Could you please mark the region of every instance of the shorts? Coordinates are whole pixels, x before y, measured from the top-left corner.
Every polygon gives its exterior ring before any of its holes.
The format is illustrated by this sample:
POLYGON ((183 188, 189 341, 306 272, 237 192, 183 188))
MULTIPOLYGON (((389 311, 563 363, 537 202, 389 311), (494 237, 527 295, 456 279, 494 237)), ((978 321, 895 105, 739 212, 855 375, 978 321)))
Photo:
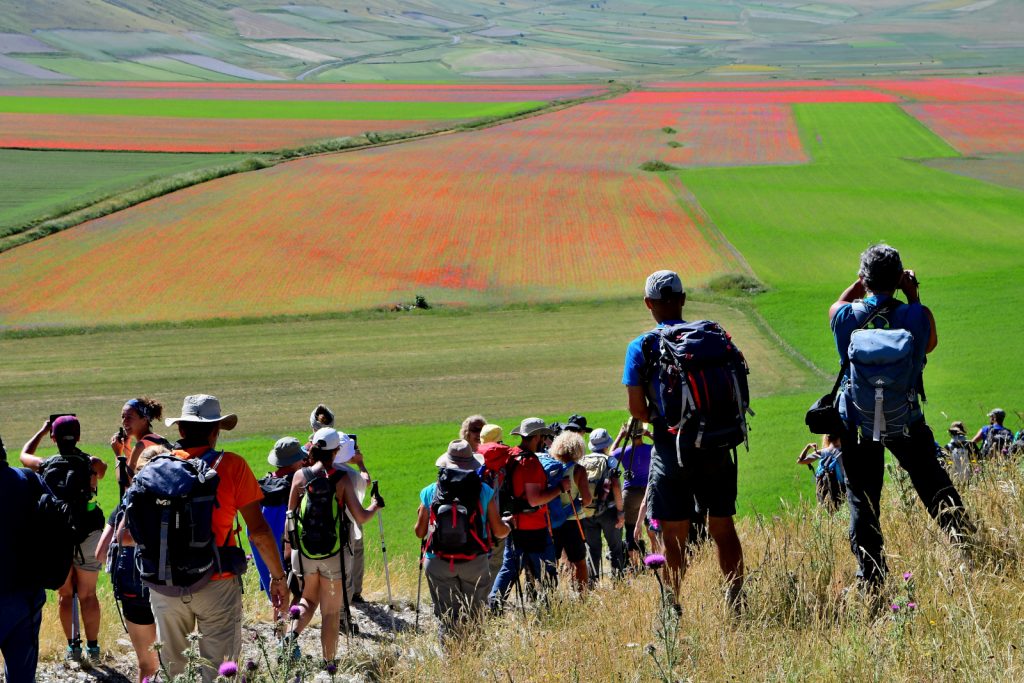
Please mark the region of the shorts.
POLYGON ((74 567, 83 571, 92 572, 100 572, 103 568, 102 564, 96 558, 96 551, 98 544, 103 532, 102 529, 97 529, 89 534, 87 538, 81 543, 80 547, 82 556, 80 557, 77 552, 74 554, 73 563, 74 567))
POLYGON ((121 607, 124 619, 128 622, 139 625, 150 625, 155 623, 154 616, 148 599, 132 598, 121 600, 121 607))
POLYGON ((691 451, 684 455, 684 467, 655 467, 653 461, 648 488, 648 517, 662 522, 684 521, 706 514, 712 517, 730 517, 736 515, 737 481, 737 466, 730 448, 704 451, 691 451))
POLYGON ((556 561, 564 550, 569 563, 578 563, 586 558, 586 547, 575 518, 571 518, 552 531, 556 561))
POLYGON ((300 564, 299 552, 296 548, 291 551, 291 562, 293 570, 300 571, 305 576, 316 574, 327 580, 342 580, 342 557, 345 553, 344 549, 335 555, 321 559, 312 559, 302 555, 300 564))

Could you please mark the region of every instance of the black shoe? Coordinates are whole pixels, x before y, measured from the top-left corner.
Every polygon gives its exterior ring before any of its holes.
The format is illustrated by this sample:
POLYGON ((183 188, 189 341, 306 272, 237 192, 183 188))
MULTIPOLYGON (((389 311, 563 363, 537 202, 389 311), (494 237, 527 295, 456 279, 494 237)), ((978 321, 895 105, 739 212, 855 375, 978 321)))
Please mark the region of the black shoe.
POLYGON ((359 593, 355 593, 351 598, 350 602, 354 604, 364 604, 368 601, 359 593))

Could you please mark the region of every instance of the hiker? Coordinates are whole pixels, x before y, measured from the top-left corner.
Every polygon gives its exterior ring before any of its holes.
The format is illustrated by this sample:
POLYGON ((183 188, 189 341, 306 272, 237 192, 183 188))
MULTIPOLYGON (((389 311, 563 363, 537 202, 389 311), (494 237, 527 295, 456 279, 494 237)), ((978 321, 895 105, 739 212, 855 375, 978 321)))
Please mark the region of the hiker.
POLYGON ((835 512, 844 501, 846 493, 845 477, 842 464, 841 439, 839 435, 823 435, 821 447, 813 442, 806 445, 798 456, 796 464, 807 466, 815 476, 816 497, 819 504, 825 507, 830 512, 835 512))
MULTIPOLYGON (((511 514, 511 496, 502 494, 506 475, 506 468, 510 455, 511 448, 499 441, 482 443, 478 450, 478 454, 483 460, 483 464, 476 470, 483 483, 491 487, 495 492, 494 498, 502 519, 511 514)), ((487 583, 487 591, 489 595, 503 562, 504 551, 506 537, 495 537, 491 543, 492 547, 489 553, 489 573, 487 583)))
POLYGON ((982 456, 992 458, 1009 454, 1010 446, 1014 440, 1014 433, 1003 425, 1006 414, 1002 408, 995 408, 988 413, 989 424, 981 427, 971 441, 975 444, 980 446, 980 452, 982 456))
POLYGON ((588 487, 592 502, 584 507, 583 526, 590 555, 591 565, 590 584, 595 585, 602 573, 602 535, 608 547, 613 576, 620 576, 625 567, 625 558, 622 531, 625 524, 625 515, 621 484, 621 474, 618 460, 609 456, 608 451, 613 444, 613 439, 605 429, 599 428, 592 431, 589 441, 590 453, 581 458, 580 465, 586 472, 588 487))
POLYGON ((548 485, 560 485, 562 479, 569 478, 570 488, 568 492, 562 493, 547 505, 554 545, 554 554, 557 561, 564 553, 566 560, 573 570, 574 586, 581 593, 588 587, 589 577, 587 561, 586 534, 581 515, 582 510, 592 502, 591 490, 588 485, 586 469, 577 465, 584 454, 585 444, 580 434, 570 431, 564 431, 553 440, 548 454, 540 457, 542 465, 548 474, 548 485))
MULTIPOLYGON (((7 561, 0 563, 0 634, 0 649, 4 662, 4 678, 9 683, 33 683, 36 679, 42 609, 46 601, 45 590, 33 579, 37 569, 32 562, 11 561, 32 547, 38 534, 46 532, 34 525, 36 507, 40 491, 50 492, 42 478, 34 472, 10 467, 2 439, 0 439, 0 518, 8 522, 0 525, 0 552, 7 561)), ((70 552, 66 562, 70 564, 70 552)))
POLYGON ((78 545, 71 570, 63 586, 58 589, 58 606, 60 619, 67 641, 65 659, 72 661, 81 661, 83 653, 74 602, 78 601, 86 638, 85 654, 92 662, 98 662, 101 654, 98 640, 101 617, 100 605, 96 595, 96 585, 102 565, 96 561, 96 548, 102 533, 105 517, 97 502, 98 481, 107 473, 107 463, 82 451, 77 447, 81 434, 81 424, 74 415, 53 415, 23 447, 20 458, 23 465, 40 474, 55 496, 67 504, 72 514, 76 528, 78 545), (58 455, 43 459, 34 455, 43 436, 48 433, 58 449, 58 455))
POLYGON ((686 296, 679 276, 673 271, 661 270, 651 274, 645 282, 644 301, 658 327, 633 339, 627 347, 622 381, 627 390, 629 412, 637 421, 651 421, 654 445, 647 491, 648 515, 660 523, 669 578, 676 601, 679 597, 679 587, 686 568, 686 547, 696 500, 700 513, 708 513, 708 530, 716 543, 720 568, 727 581, 727 599, 733 607, 739 607, 744 575, 742 548, 733 521, 737 491, 736 446, 745 441, 749 395, 746 390, 747 365, 725 330, 711 321, 683 322, 682 314, 686 296))
POLYGON ((438 468, 449 468, 470 469, 477 470, 484 462, 483 458, 475 452, 473 448, 466 439, 458 439, 450 442, 448 449, 436 459, 435 464, 438 468), (463 445, 470 447, 468 453, 464 450, 463 445))
POLYGON ((172 677, 183 673, 189 634, 198 628, 201 638, 198 644, 200 656, 210 664, 202 667, 202 679, 209 683, 217 676, 217 668, 225 660, 237 661, 241 650, 242 601, 241 576, 246 568, 246 559, 235 523, 239 513, 247 526, 250 539, 270 569, 270 592, 277 607, 288 603, 288 591, 276 540, 259 508, 264 495, 247 462, 236 453, 215 449, 222 430, 233 430, 239 420, 235 414, 222 414, 220 403, 215 396, 200 394, 185 397, 180 417, 164 419, 168 427, 177 425, 180 438, 171 454, 155 456, 134 478, 126 497, 125 523, 136 543, 141 573, 150 590, 150 602, 157 624, 158 639, 164 644, 160 658, 172 677), (169 507, 164 503, 183 481, 191 485, 187 495, 177 495, 169 507))
MULTIPOLYGON (((108 519, 96 550, 96 561, 107 566, 115 599, 118 603, 127 633, 137 657, 139 682, 155 677, 159 668, 158 653, 151 648, 157 639, 157 631, 149 597, 149 591, 143 583, 138 566, 135 561, 137 549, 134 540, 121 523, 124 516, 125 507, 123 499, 108 519)), ((135 458, 135 472, 140 470, 155 456, 171 452, 165 446, 157 444, 143 449, 135 458)))
POLYGON ((969 480, 972 468, 972 461, 976 461, 978 454, 978 449, 975 443, 967 438, 965 424, 961 421, 953 421, 948 429, 950 440, 943 449, 945 457, 948 461, 948 466, 951 472, 951 478, 964 483, 969 480))
MULTIPOLYGON (((357 496, 352 473, 334 468, 335 459, 342 446, 342 435, 333 428, 324 427, 313 434, 306 449, 312 465, 302 468, 294 474, 288 502, 288 534, 284 551, 290 554, 292 567, 301 577, 301 598, 298 602, 299 617, 292 620, 284 641, 285 654, 297 659, 300 655, 297 643, 298 637, 310 621, 319 605, 322 623, 320 631, 322 654, 325 665, 335 665, 343 601, 347 609, 345 575, 351 563, 351 554, 347 548, 350 532, 348 517, 342 512, 347 510, 358 524, 366 524, 382 505, 377 498, 365 509, 357 496)), ((346 613, 346 627, 352 632, 350 614, 346 613)))
POLYGON ((417 519, 414 530, 418 538, 424 539, 425 572, 442 643, 455 636, 471 622, 480 617, 487 600, 489 581, 488 555, 492 539, 506 537, 511 529, 500 517, 493 489, 481 480, 476 471, 478 462, 468 441, 460 439, 450 443, 444 455, 446 465, 439 469, 438 480, 421 490, 417 519))
POLYGON ((506 540, 501 567, 496 577, 488 599, 491 609, 499 612, 502 608, 514 581, 518 587, 519 576, 524 566, 535 590, 538 584, 542 587, 557 585, 553 540, 548 527, 548 503, 562 493, 570 490, 570 481, 563 478, 559 486, 549 487, 547 476, 536 454, 544 437, 552 434, 541 418, 529 417, 510 433, 521 438, 520 445, 510 451, 510 457, 506 467, 506 477, 500 495, 512 518, 512 531, 506 540))
POLYGON ((623 443, 621 447, 614 449, 609 455, 620 463, 623 467, 622 495, 623 499, 625 546, 630 565, 639 569, 646 551, 643 543, 636 540, 635 527, 641 518, 639 514, 641 503, 646 493, 649 473, 652 446, 644 442, 644 438, 651 438, 649 427, 643 423, 634 423, 638 426, 629 434, 629 424, 623 425, 616 438, 616 443, 623 443))
MULTIPOLYGON (((294 473, 302 467, 306 454, 297 438, 288 436, 278 439, 268 454, 267 461, 275 469, 258 481, 263 497, 260 503, 260 510, 269 527, 278 547, 278 553, 286 575, 290 569, 290 558, 283 552, 287 505, 294 473)), ((251 534, 249 537, 253 558, 259 577, 261 590, 267 593, 269 599, 273 599, 270 589, 270 570, 257 547, 252 544, 251 534)))
POLYGON ((481 437, 482 430, 487 423, 486 418, 479 414, 469 416, 463 421, 460 428, 459 437, 469 443, 472 450, 475 452, 482 442, 481 437))
POLYGON ((838 399, 838 410, 846 429, 841 435, 849 507, 851 548, 859 566, 858 577, 867 588, 880 588, 887 572, 879 516, 884 473, 884 449, 888 449, 907 473, 926 510, 957 543, 974 531, 957 490, 935 456, 935 440, 922 411, 919 399, 924 399, 922 376, 927 354, 937 346, 936 325, 931 311, 920 303, 919 283, 913 270, 905 270, 897 249, 880 243, 869 248, 861 254, 858 277, 829 309, 830 322, 845 377, 838 399), (906 304, 893 298, 898 289, 906 296, 906 304))
POLYGON ((639 546, 642 542, 642 537, 645 532, 651 544, 651 548, 654 553, 664 554, 664 546, 662 540, 660 524, 657 520, 650 517, 648 507, 648 500, 649 488, 640 503, 638 510, 638 522, 633 531, 634 541, 639 546))
POLYGON ((127 484, 131 474, 136 470, 138 457, 144 449, 156 445, 161 445, 168 448, 172 445, 168 440, 153 432, 152 422, 162 417, 162 405, 155 400, 147 397, 139 397, 128 400, 121 409, 121 428, 111 437, 110 445, 119 466, 118 481, 123 487, 127 484), (122 473, 119 469, 127 465, 127 470, 122 473))
MULTIPOLYGON (((355 435, 339 432, 340 438, 339 455, 335 461, 335 467, 342 467, 355 473, 353 480, 360 503, 365 500, 367 484, 371 478, 366 466, 355 435)), ((366 602, 362 594, 365 569, 365 550, 361 525, 349 514, 349 518, 353 525, 349 546, 351 554, 351 565, 346 575, 346 587, 352 603, 361 604, 366 602)), ((323 428, 335 428, 335 414, 321 402, 311 413, 310 424, 314 433, 323 428)))

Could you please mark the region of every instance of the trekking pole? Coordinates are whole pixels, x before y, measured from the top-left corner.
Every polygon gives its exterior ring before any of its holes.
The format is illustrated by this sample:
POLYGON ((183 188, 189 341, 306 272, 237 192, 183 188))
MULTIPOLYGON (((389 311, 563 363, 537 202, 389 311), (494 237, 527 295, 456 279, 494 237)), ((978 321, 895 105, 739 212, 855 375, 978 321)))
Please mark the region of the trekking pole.
POLYGON ((574 500, 571 499, 570 502, 579 531, 584 544, 586 555, 585 557, 588 568, 589 578, 593 578, 596 573, 590 550, 574 500))
POLYGON ((81 643, 79 621, 79 600, 77 591, 77 587, 73 587, 72 602, 72 612, 71 639, 74 647, 80 647, 81 643))
MULTIPOLYGON (((526 619, 525 602, 522 588, 520 575, 522 571, 522 556, 520 555, 517 564, 514 581, 514 584, 524 619, 526 619)), ((510 534, 507 538, 506 543, 511 546, 512 553, 516 553, 515 548, 510 534)))
MULTIPOLYGON (((421 546, 419 560, 419 566, 417 586, 417 593, 415 615, 415 628, 418 633, 419 630, 419 623, 422 581, 424 570, 424 564, 425 550, 427 543, 427 537, 425 536, 421 541, 421 546)), ((428 537, 429 535, 429 528, 428 530, 428 537)))
POLYGON ((384 506, 383 501, 380 497, 378 488, 379 484, 378 480, 372 481, 371 497, 378 502, 378 506, 377 515, 382 554, 383 558, 387 591, 388 595, 388 606, 393 609, 392 594, 389 571, 388 559, 384 534, 384 528, 381 509, 382 510, 384 506))

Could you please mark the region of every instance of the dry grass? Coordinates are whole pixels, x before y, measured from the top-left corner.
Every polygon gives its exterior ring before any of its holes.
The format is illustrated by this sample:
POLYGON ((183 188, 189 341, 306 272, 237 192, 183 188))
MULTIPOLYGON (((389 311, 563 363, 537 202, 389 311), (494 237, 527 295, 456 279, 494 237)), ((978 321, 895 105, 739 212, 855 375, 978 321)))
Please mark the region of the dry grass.
MULTIPOLYGON (((965 498, 982 531, 970 558, 947 542, 900 477, 893 477, 883 497, 883 521, 891 576, 877 604, 843 588, 853 584, 854 564, 846 538, 847 512, 832 517, 812 503, 791 507, 772 518, 745 519, 739 524, 748 566, 747 611, 736 618, 725 607, 713 544, 698 549, 682 590, 683 611, 676 640, 679 656, 670 680, 859 680, 924 681, 1021 680, 1024 669, 1017 650, 1024 616, 1024 583, 1020 561, 1024 547, 1024 503, 1018 495, 1024 479, 1015 467, 992 467, 965 489, 965 498)), ((394 644, 383 644, 376 657, 352 656, 342 664, 362 671, 368 680, 423 681, 662 681, 649 648, 663 661, 666 642, 655 634, 660 622, 658 585, 649 573, 600 588, 581 601, 562 585, 546 610, 528 609, 526 619, 517 608, 486 622, 441 657, 433 633, 399 634, 394 644)), ((411 602, 415 597, 416 575, 405 569, 392 578, 396 595, 411 602)), ((43 646, 52 654, 61 643, 54 615, 47 613, 43 646)), ((246 607, 250 618, 267 618, 253 590, 246 607)), ((368 576, 367 594, 382 597, 382 577, 368 576)), ((111 643, 117 636, 116 621, 105 620, 104 639, 111 643)))

